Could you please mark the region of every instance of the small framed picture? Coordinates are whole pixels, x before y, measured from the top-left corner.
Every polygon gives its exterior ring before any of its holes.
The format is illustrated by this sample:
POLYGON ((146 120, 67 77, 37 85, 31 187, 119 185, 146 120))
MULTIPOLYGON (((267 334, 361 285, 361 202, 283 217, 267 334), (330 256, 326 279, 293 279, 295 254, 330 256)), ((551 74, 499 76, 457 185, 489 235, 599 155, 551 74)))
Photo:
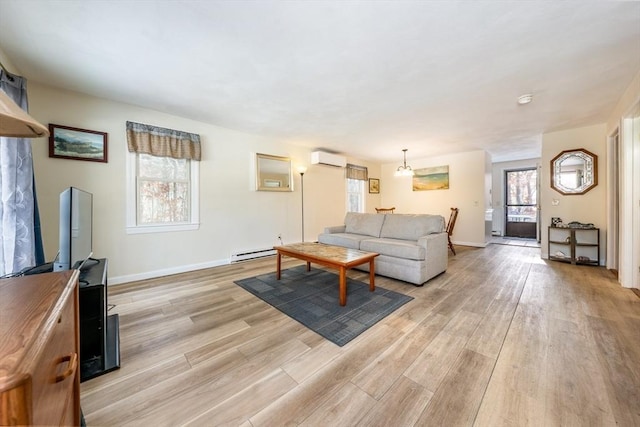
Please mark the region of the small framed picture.
POLYGON ((53 124, 49 124, 49 157, 91 161, 108 163, 108 148, 107 133, 53 124))
POLYGON ((369 178, 369 193, 376 194, 378 194, 380 192, 380 188, 379 179, 373 178, 369 178))

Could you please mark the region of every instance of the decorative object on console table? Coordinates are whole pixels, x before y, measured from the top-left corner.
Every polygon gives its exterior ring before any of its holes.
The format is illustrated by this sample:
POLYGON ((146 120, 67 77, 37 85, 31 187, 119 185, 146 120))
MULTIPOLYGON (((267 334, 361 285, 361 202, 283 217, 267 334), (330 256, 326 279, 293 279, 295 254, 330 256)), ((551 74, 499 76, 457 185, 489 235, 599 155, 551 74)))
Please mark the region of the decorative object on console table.
POLYGON ((107 282, 107 273, 108 261, 104 259, 88 260, 93 263, 82 270, 80 277, 80 288, 79 292, 80 308, 80 364, 81 382, 120 368, 119 331, 119 319, 118 314, 108 315, 107 282))
POLYGON ((561 225, 563 223, 561 218, 557 217, 552 217, 551 220, 551 226, 553 227, 557 227, 561 225))
POLYGON ((591 265, 600 265, 599 228, 557 227, 550 226, 548 229, 548 256, 550 260, 567 262, 572 264, 591 265))
POLYGON ((108 150, 107 133, 53 124, 49 124, 49 157, 53 157, 78 160, 82 160, 108 163, 108 150))

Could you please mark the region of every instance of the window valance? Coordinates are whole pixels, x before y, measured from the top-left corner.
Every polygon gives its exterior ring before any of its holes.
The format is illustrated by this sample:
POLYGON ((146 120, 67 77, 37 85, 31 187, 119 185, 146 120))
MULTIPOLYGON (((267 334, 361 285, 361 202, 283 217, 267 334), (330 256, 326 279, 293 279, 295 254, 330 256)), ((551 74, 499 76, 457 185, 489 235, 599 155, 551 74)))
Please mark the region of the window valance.
POLYGON ((150 125, 127 121, 126 125, 128 149, 131 152, 148 154, 159 157, 169 157, 178 159, 201 160, 200 135, 150 125))
POLYGON ((368 171, 367 167, 350 164, 346 164, 346 177, 349 179, 361 180, 366 181, 368 180, 368 171))

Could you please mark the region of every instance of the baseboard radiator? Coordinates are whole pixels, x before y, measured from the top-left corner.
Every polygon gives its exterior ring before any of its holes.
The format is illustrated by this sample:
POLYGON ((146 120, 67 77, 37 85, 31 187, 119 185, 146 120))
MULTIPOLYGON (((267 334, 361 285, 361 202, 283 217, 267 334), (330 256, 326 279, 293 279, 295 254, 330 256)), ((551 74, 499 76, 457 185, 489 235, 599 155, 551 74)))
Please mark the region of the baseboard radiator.
POLYGON ((263 249, 255 249, 232 253, 230 259, 230 263, 238 262, 253 259, 269 256, 275 255, 276 251, 272 248, 265 248, 263 249))

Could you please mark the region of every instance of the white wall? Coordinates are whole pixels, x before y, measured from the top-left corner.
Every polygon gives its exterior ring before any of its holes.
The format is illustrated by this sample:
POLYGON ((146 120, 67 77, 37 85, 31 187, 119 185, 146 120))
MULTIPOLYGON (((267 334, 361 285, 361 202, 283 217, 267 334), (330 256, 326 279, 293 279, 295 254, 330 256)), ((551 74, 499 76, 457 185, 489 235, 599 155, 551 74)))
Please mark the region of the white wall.
MULTIPOLYGON (((314 241, 325 226, 343 223, 346 205, 344 169, 310 164, 310 149, 281 142, 275 139, 240 132, 135 106, 105 100, 30 82, 29 87, 30 112, 44 124, 53 123, 108 133, 108 163, 100 163, 53 158, 48 158, 48 140, 43 138, 32 141, 37 189, 41 215, 46 258, 51 261, 56 255, 58 243, 58 195, 67 186, 76 186, 94 194, 94 255, 109 258, 109 275, 111 284, 227 263, 231 252, 248 249, 267 248, 279 243, 276 237, 281 234, 285 244, 301 240, 301 209, 300 176, 295 170, 298 165, 308 165, 308 171, 304 174, 305 240, 314 241), (200 229, 194 231, 127 235, 125 231, 125 157, 127 153, 125 125, 128 120, 200 134, 202 142, 202 160, 200 164, 200 229), (251 153, 257 152, 291 157, 294 165, 294 192, 253 192, 251 153)), ((352 163, 368 166, 374 175, 379 174, 379 166, 349 158, 352 163)), ((370 195, 366 204, 375 205, 379 195, 370 195)))
MULTIPOLYGON (((344 219, 346 211, 346 178, 345 169, 322 165, 310 165, 304 177, 305 226, 305 241, 316 241, 318 234, 322 233, 325 227, 344 224, 344 219)), ((367 167, 369 178, 378 178, 380 174, 380 164, 347 157, 348 163, 367 167)), ((365 182, 365 212, 375 213, 375 207, 380 207, 381 194, 368 194, 368 182, 365 182)))
POLYGON ((551 217, 559 217, 566 223, 573 221, 578 221, 584 223, 592 223, 600 229, 600 251, 601 265, 604 265, 606 250, 606 233, 607 229, 606 212, 606 191, 607 187, 606 176, 606 124, 590 126, 544 134, 542 142, 541 171, 541 222, 542 232, 541 237, 542 258, 548 258, 548 227, 551 221, 551 217), (552 189, 550 183, 550 161, 563 150, 579 149, 583 148, 598 156, 598 185, 583 195, 564 195, 552 189))
POLYGON ((492 165, 492 199, 493 213, 492 230, 495 235, 503 236, 505 231, 504 227, 505 221, 505 178, 505 171, 530 168, 538 168, 541 159, 537 159, 531 159, 506 162, 497 162, 492 165))
POLYGON ((440 214, 448 221, 451 207, 458 207, 460 210, 452 238, 453 242, 462 245, 482 247, 486 246, 485 231, 485 209, 489 208, 488 201, 487 174, 491 172, 487 165, 491 163, 489 154, 481 150, 420 159, 412 159, 408 151, 407 164, 414 169, 447 165, 449 166, 449 190, 412 191, 412 179, 408 177, 395 177, 394 172, 402 160, 401 155, 396 163, 382 165, 380 187, 381 205, 385 207, 396 207, 396 213, 419 213, 440 214))
POLYGON ((621 120, 638 101, 640 101, 640 69, 617 103, 607 122, 607 135, 611 135, 620 124, 621 120))

